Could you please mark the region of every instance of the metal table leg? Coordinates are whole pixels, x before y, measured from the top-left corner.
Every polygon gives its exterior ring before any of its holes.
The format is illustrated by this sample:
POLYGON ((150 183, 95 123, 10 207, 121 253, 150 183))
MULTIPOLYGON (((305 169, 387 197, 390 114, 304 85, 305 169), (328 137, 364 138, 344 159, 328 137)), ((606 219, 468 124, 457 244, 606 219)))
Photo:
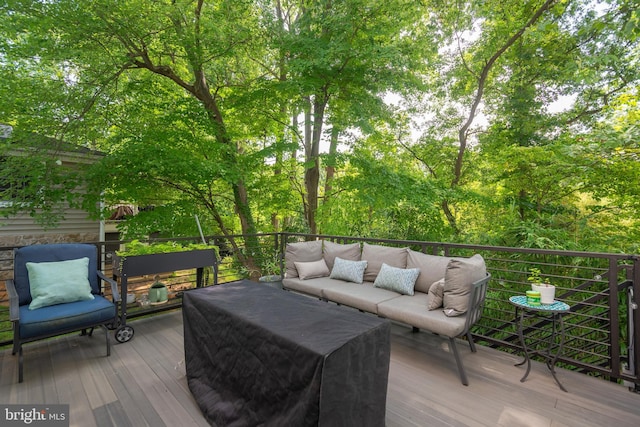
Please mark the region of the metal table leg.
POLYGON ((564 326, 562 314, 554 312, 552 322, 552 333, 549 342, 548 351, 546 357, 546 364, 556 382, 562 391, 568 392, 567 391, 557 378, 555 370, 555 365, 559 357, 562 353, 565 337, 564 326), (559 322, 560 341, 557 347, 557 350, 555 354, 552 353, 552 348, 555 343, 555 338, 557 334, 556 322, 559 322))
POLYGON ((520 314, 518 324, 518 333, 523 350, 524 358, 522 362, 515 364, 515 366, 521 366, 527 362, 527 368, 525 373, 519 382, 524 382, 528 376, 530 372, 531 366, 531 362, 523 331, 523 327, 525 310, 516 308, 516 317, 518 317, 518 311, 520 314))

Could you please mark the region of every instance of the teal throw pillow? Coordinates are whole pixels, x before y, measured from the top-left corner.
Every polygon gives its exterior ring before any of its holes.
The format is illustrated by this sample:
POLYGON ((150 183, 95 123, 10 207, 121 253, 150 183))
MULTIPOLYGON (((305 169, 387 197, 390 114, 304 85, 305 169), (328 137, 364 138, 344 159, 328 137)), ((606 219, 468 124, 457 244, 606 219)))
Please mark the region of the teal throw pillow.
POLYGON ((34 310, 42 307, 71 302, 94 299, 88 277, 89 258, 86 257, 72 260, 53 262, 26 262, 32 299, 28 309, 34 310))
POLYGON ((351 261, 336 257, 331 271, 330 278, 343 280, 360 284, 363 283, 363 278, 364 272, 367 266, 367 261, 351 261))
POLYGON ((381 268, 374 282, 374 287, 385 289, 397 292, 400 294, 414 296, 414 286, 420 272, 419 268, 406 269, 389 266, 386 263, 382 263, 381 268))

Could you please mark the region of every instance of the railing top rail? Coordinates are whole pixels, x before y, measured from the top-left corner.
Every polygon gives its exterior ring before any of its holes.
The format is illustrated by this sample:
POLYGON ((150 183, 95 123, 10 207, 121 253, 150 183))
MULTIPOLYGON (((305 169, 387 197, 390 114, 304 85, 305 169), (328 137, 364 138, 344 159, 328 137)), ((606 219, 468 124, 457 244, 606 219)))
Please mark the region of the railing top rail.
POLYGON ((422 246, 441 247, 480 250, 489 250, 497 252, 523 253, 532 254, 551 255, 575 257, 586 257, 636 261, 640 260, 640 255, 597 252, 577 251, 511 247, 457 243, 435 242, 410 240, 385 239, 362 237, 314 234, 282 232, 281 235, 286 236, 294 236, 342 240, 347 239, 353 241, 371 241, 406 244, 409 245, 422 246))

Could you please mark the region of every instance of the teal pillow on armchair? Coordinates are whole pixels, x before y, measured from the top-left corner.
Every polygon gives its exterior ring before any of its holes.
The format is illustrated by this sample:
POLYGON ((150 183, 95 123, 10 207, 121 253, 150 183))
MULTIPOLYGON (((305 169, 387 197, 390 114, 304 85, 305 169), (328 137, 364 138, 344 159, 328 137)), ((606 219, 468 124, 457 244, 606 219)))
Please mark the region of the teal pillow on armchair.
POLYGON ((77 259, 53 262, 27 262, 26 266, 28 273, 30 289, 32 300, 29 306, 30 310, 53 305, 78 301, 94 299, 88 277, 89 258, 85 257, 77 259))

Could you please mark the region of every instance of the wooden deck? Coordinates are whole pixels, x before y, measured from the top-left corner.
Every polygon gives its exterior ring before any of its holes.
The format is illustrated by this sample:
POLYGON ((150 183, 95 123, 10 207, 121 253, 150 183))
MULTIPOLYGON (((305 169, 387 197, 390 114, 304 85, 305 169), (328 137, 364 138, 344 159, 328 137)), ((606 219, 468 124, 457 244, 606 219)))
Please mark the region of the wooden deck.
MULTIPOLYGON (((461 385, 446 341, 427 333, 413 333, 406 326, 393 325, 386 423, 388 427, 403 426, 640 426, 640 396, 621 386, 565 370, 559 370, 559 377, 569 392, 565 393, 560 390, 543 364, 535 363, 527 381, 519 383, 524 368, 513 366, 520 358, 479 346, 477 353, 471 354, 465 342, 460 347, 470 382, 468 388, 461 385)), ((129 343, 112 345, 112 356, 106 359, 103 332, 97 330, 91 338, 76 335, 25 345, 25 382, 17 384, 17 361, 8 349, 0 352, 0 402, 6 404, 70 403, 70 426, 208 426, 187 387, 184 364, 182 318, 180 310, 129 323, 135 328, 135 337, 129 343)))

